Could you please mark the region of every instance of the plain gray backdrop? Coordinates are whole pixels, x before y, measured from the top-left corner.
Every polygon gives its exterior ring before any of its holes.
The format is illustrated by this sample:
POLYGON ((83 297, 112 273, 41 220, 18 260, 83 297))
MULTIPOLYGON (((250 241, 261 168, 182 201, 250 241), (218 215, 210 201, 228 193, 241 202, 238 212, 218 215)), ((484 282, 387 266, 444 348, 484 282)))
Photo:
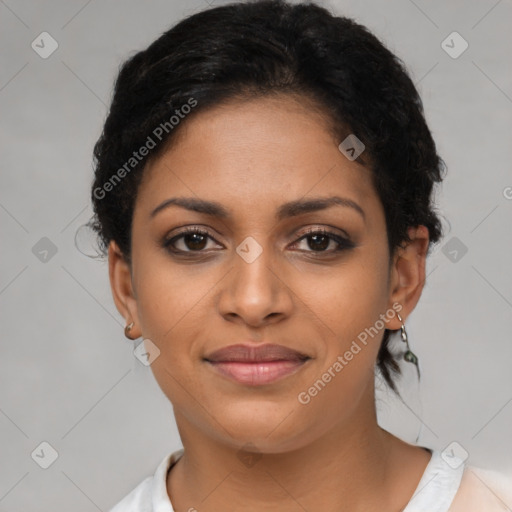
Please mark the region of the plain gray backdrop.
MULTIPOLYGON (((14 512, 60 510, 79 512, 107 510, 154 470, 163 456, 181 447, 170 404, 150 373, 133 355, 134 344, 123 337, 124 322, 112 302, 106 263, 86 257, 75 246, 75 234, 91 217, 92 148, 102 129, 118 65, 185 16, 209 7, 204 0, 148 1, 55 0, 47 2, 0 0, 0 96, 2 143, 0 203, 1 247, 0 303, 2 347, 0 361, 0 510, 14 512), (46 470, 40 466, 51 461, 54 449, 56 458, 46 470)), ((401 385, 404 404, 384 390, 379 391, 378 408, 381 424, 408 441, 443 450, 453 442, 468 453, 468 464, 505 471, 512 471, 512 271, 512 147, 511 0, 453 1, 392 0, 388 2, 331 0, 322 4, 367 26, 404 60, 423 98, 427 120, 449 171, 436 199, 447 233, 428 258, 427 283, 420 302, 406 323, 412 349, 419 355, 423 374, 420 386, 407 366, 401 385)), ((79 242, 84 248, 88 242, 80 230, 79 242)))

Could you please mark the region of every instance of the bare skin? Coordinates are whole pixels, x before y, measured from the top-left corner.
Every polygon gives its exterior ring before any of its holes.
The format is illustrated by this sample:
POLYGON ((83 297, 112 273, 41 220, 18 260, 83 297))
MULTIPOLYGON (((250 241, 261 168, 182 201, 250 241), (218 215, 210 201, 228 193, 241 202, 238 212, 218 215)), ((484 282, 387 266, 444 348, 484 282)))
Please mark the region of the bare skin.
POLYGON ((418 302, 424 285, 428 231, 424 226, 410 227, 411 242, 389 258, 384 210, 370 179, 370 170, 347 159, 340 151, 323 118, 289 96, 231 103, 188 119, 176 143, 147 165, 136 202, 132 228, 132 265, 127 264, 114 241, 109 246, 110 281, 116 306, 127 322, 135 322, 131 334, 151 340, 161 352, 151 367, 159 386, 172 403, 185 453, 167 476, 167 489, 176 512, 202 511, 359 512, 397 512, 407 505, 430 459, 430 454, 391 435, 377 425, 374 398, 374 367, 384 328, 399 329, 398 317, 385 318, 385 325, 308 404, 299 403, 298 394, 308 390, 351 345, 357 336, 398 303, 404 322, 418 302), (208 353, 233 343, 278 343, 310 355, 310 359, 297 372, 271 384, 251 388, 220 375, 203 359, 208 353), (355 208, 337 205, 279 220, 274 215, 283 202, 333 196, 351 199, 364 211, 364 216, 355 208), (219 202, 232 216, 224 219, 172 205, 151 216, 155 208, 171 197, 190 197, 219 202), (248 237, 255 239, 263 251, 260 256, 249 264, 235 250, 248 237), (354 244, 336 252, 339 243, 330 238, 303 238, 309 228, 323 229, 348 239, 354 244), (207 231, 207 237, 182 237, 173 243, 181 256, 164 247, 164 242, 183 232, 184 225, 207 231), (253 451, 257 457, 250 465, 239 454, 253 451))

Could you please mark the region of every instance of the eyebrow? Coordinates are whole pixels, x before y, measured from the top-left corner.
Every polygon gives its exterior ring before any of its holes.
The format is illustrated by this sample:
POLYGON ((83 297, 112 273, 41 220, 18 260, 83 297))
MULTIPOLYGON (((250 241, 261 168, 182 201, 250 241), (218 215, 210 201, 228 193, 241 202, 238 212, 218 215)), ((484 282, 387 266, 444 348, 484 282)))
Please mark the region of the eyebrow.
MULTIPOLYGON (((324 210, 331 207, 336 206, 348 207, 359 213, 365 221, 366 217, 364 210, 354 201, 350 199, 337 196, 331 197, 321 197, 295 200, 285 203, 279 207, 276 213, 276 218, 278 221, 303 214, 324 210)), ((151 219, 161 211, 171 206, 177 206, 188 210, 229 220, 231 216, 229 212, 224 206, 217 202, 190 197, 179 197, 166 200, 155 208, 150 215, 151 219)))

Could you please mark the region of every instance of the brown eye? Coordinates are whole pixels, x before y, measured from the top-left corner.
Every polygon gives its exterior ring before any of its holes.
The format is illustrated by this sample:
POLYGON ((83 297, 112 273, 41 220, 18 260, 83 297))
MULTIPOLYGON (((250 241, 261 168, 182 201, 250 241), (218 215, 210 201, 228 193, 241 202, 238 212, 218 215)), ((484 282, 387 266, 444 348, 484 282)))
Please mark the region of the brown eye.
POLYGON ((197 228, 188 228, 188 229, 164 242, 164 247, 175 253, 203 252, 207 245, 209 239, 213 240, 213 239, 208 232, 197 228), (177 247, 180 243, 182 247, 177 247))
POLYGON ((205 235, 198 233, 188 233, 183 236, 184 245, 188 248, 192 250, 201 250, 205 248, 207 240, 207 238, 205 235))
POLYGON ((307 238, 309 247, 313 249, 322 251, 328 248, 332 240, 331 238, 325 235, 321 234, 315 235, 309 235, 307 238))
POLYGON ((306 252, 313 252, 330 254, 354 247, 353 242, 335 233, 322 229, 316 229, 308 232, 297 241, 295 245, 304 240, 307 240, 307 247, 312 250, 306 250, 306 252), (330 250, 326 250, 327 249, 334 245, 334 248, 330 250))

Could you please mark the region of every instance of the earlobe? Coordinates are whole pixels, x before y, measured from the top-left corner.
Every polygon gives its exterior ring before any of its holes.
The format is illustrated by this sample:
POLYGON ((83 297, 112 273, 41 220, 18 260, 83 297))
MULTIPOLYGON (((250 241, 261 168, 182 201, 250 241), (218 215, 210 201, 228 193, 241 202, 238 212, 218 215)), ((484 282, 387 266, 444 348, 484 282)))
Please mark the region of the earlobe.
MULTIPOLYGON (((391 268, 389 307, 392 307, 393 303, 398 303, 402 305, 401 315, 404 321, 414 308, 419 300, 425 283, 425 269, 426 259, 429 243, 429 234, 428 229, 421 225, 416 227, 411 227, 408 231, 411 241, 396 251, 391 268)), ((387 329, 393 330, 401 328, 401 322, 395 317, 388 321, 387 329)))
POLYGON ((116 307, 120 314, 124 317, 126 324, 134 324, 130 330, 130 337, 136 338, 140 336, 139 330, 140 326, 137 310, 137 304, 132 282, 131 269, 129 264, 124 257, 121 251, 115 242, 111 241, 108 248, 108 254, 109 276, 112 294, 116 307))

